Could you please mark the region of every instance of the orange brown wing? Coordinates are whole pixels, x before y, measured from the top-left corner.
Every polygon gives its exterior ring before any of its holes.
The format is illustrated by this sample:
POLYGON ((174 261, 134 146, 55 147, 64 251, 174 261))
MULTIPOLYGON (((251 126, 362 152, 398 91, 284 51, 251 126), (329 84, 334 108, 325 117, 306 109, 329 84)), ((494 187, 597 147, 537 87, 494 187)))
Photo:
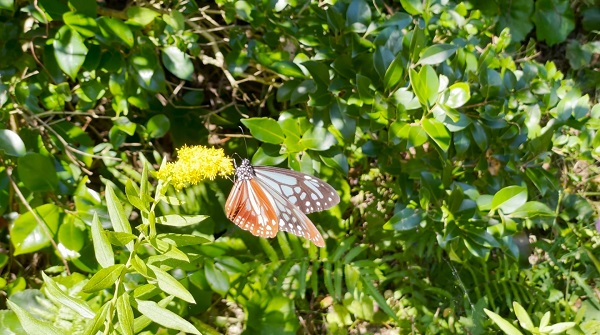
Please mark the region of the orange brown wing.
POLYGON ((233 222, 241 228, 250 232, 255 236, 266 237, 270 238, 275 237, 278 231, 278 217, 273 205, 271 199, 265 192, 255 179, 250 179, 246 180, 237 180, 226 202, 225 208, 227 217, 233 222))

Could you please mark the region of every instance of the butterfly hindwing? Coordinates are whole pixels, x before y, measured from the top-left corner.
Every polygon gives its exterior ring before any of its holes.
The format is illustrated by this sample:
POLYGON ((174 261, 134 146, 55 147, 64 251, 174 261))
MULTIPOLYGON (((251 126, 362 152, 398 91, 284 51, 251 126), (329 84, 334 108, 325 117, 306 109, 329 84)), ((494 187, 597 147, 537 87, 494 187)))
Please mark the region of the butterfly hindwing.
POLYGON ((332 207, 339 203, 340 199, 338 194, 335 189, 323 181, 315 177, 291 170, 264 166, 254 167, 254 171, 257 177, 263 182, 279 193, 291 203, 298 207, 303 213, 310 213, 324 210, 332 207))
POLYGON ((318 230, 307 216, 275 189, 274 189, 262 179, 257 179, 260 185, 265 189, 268 196, 270 196, 276 210, 278 218, 279 230, 288 232, 307 239, 313 242, 316 246, 323 247, 324 243, 322 236, 318 230))

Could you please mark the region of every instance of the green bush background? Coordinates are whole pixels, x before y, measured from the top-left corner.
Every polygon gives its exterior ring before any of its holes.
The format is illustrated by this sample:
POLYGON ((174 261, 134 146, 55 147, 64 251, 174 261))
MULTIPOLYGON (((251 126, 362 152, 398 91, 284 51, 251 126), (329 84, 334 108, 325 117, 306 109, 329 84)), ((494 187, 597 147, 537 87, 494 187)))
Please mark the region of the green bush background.
POLYGON ((598 328, 600 302, 596 287, 600 270, 597 229, 600 140, 600 107, 597 103, 600 12, 592 0, 575 3, 557 0, 475 3, 355 0, 331 2, 285 1, 136 1, 126 2, 0 0, 0 248, 1 328, 13 333, 177 333, 340 333, 461 333, 518 332, 517 328, 548 333, 558 327, 576 335, 598 328), (177 192, 155 181, 153 172, 183 144, 222 147, 231 156, 251 157, 255 165, 278 165, 322 177, 340 192, 340 206, 310 216, 325 237, 327 247, 320 249, 292 235, 280 233, 275 240, 260 239, 232 225, 222 210, 232 183, 228 180, 208 181, 177 192))

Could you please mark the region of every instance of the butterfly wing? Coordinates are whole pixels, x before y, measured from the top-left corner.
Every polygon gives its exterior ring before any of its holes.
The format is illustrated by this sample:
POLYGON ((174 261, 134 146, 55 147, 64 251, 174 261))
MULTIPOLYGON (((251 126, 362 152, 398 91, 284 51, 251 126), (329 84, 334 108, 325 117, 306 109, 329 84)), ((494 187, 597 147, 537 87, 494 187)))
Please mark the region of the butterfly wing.
POLYGON ((255 166, 254 171, 258 179, 260 179, 261 183, 267 185, 285 198, 292 204, 296 206, 304 213, 310 213, 327 209, 332 207, 338 204, 340 200, 339 196, 335 189, 325 182, 315 177, 291 170, 265 166, 255 166))
POLYGON ((260 177, 257 172, 257 177, 256 179, 266 192, 272 202, 277 213, 279 229, 307 239, 311 241, 318 247, 324 247, 324 242, 323 237, 307 216, 295 205, 288 200, 276 189, 272 188, 271 184, 260 177))
POLYGON ((273 238, 278 233, 278 216, 271 199, 255 179, 240 180, 235 182, 232 190, 229 195, 225 205, 226 214, 229 219, 241 228, 250 232, 256 236, 273 238))

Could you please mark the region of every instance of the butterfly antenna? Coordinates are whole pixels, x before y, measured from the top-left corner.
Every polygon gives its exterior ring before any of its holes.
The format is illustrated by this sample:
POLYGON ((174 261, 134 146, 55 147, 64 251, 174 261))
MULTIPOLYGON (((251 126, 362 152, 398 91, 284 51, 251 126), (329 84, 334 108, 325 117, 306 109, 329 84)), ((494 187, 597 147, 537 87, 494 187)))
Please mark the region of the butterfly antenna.
POLYGON ((245 138, 244 129, 240 126, 239 127, 241 131, 243 136, 242 136, 244 140, 246 152, 246 156, 248 156, 248 150, 247 143, 245 138))

